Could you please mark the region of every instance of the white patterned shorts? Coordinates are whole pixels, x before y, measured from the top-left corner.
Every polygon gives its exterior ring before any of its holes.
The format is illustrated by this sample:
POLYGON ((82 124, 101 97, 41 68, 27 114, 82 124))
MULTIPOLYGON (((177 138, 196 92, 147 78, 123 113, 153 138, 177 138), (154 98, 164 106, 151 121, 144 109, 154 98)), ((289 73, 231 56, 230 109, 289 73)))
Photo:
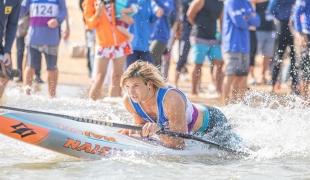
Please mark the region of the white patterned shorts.
POLYGON ((132 54, 132 49, 129 43, 127 41, 117 46, 112 46, 108 47, 96 46, 95 51, 95 57, 96 59, 100 58, 104 58, 113 59, 122 57, 129 54, 132 54))

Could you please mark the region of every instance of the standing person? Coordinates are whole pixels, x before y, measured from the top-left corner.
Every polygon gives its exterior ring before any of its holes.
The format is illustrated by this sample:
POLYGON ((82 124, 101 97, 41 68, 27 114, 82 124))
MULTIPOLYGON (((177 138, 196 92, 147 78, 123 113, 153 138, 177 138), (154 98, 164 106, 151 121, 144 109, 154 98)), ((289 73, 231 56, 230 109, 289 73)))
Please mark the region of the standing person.
POLYGON ((298 70, 295 63, 295 55, 294 42, 293 37, 290 31, 288 26, 292 8, 295 3, 295 0, 271 0, 269 3, 266 13, 267 11, 267 14, 273 13, 276 18, 279 22, 280 26, 280 31, 277 33, 279 34, 278 39, 278 45, 277 49, 278 59, 276 59, 276 63, 273 69, 272 76, 272 91, 274 91, 277 80, 279 73, 283 60, 283 55, 288 44, 290 48, 290 57, 291 65, 290 74, 292 78, 292 82, 291 86, 292 92, 293 93, 299 96, 300 92, 297 86, 298 84, 298 70))
POLYGON ((188 54, 190 50, 190 43, 189 38, 192 27, 188 20, 188 18, 186 14, 192 0, 183 0, 181 4, 182 10, 181 20, 182 24, 181 36, 179 40, 179 61, 178 59, 176 70, 174 82, 175 87, 178 88, 178 83, 181 72, 183 68, 185 68, 187 61, 188 54))
POLYGON ((261 18, 261 23, 259 27, 257 27, 256 33, 257 41, 258 39, 257 48, 257 54, 262 55, 263 57, 263 67, 261 75, 261 81, 259 81, 263 84, 269 84, 267 79, 266 77, 269 73, 270 62, 273 57, 274 53, 275 45, 275 36, 276 38, 275 28, 273 20, 266 20, 265 16, 269 1, 270 0, 266 0, 265 2, 256 3, 256 11, 261 18))
MULTIPOLYGON (((120 85, 120 78, 122 74, 126 58, 127 55, 132 53, 130 45, 126 36, 117 30, 116 25, 115 11, 114 9, 115 3, 109 3, 104 5, 102 1, 92 0, 84 0, 83 5, 85 22, 89 30, 96 28, 96 39, 95 58, 96 76, 95 81, 92 86, 89 93, 89 98, 96 100, 101 98, 101 88, 103 84, 106 74, 108 65, 110 59, 112 59, 113 65, 111 81, 108 95, 111 97, 119 97, 123 94, 120 85)), ((122 16, 121 20, 125 22, 133 21, 132 17, 126 16, 122 16)))
POLYGON ((222 93, 222 101, 225 106, 230 102, 235 103, 243 98, 245 92, 246 86, 246 81, 248 74, 250 59, 249 61, 250 46, 249 27, 254 26, 256 27, 260 25, 260 18, 254 10, 250 2, 246 0, 228 0, 224 8, 224 15, 222 35, 222 49, 224 53, 225 73, 225 77, 223 82, 222 93))
POLYGON ((133 16, 134 20, 135 23, 129 27, 129 31, 134 35, 133 42, 132 40, 131 44, 133 51, 133 53, 127 56, 125 68, 127 69, 127 67, 136 61, 140 59, 148 62, 154 64, 151 53, 150 52, 149 47, 151 24, 158 20, 162 15, 164 11, 160 8, 158 8, 156 12, 152 10, 151 1, 147 0, 140 0, 138 1, 139 7, 139 11, 133 16))
POLYGON ((294 26, 296 31, 295 38, 297 39, 298 43, 302 50, 302 59, 301 66, 302 70, 301 83, 301 95, 304 100, 309 101, 309 95, 310 73, 310 55, 309 57, 310 49, 310 0, 297 0, 295 6, 293 17, 294 21, 294 26), (301 21, 301 15, 304 14, 303 17, 303 24, 301 21))
POLYGON ((216 38, 217 21, 219 18, 221 23, 223 7, 224 6, 223 1, 213 0, 194 0, 191 4, 187 12, 188 21, 190 22, 193 27, 191 33, 190 42, 193 53, 193 57, 195 64, 194 69, 192 73, 192 83, 191 92, 192 96, 198 96, 198 92, 197 89, 199 86, 201 78, 201 70, 206 54, 210 60, 214 62, 214 67, 213 71, 217 76, 215 76, 216 82, 217 92, 221 93, 222 77, 218 76, 219 75, 217 71, 222 72, 222 57, 221 53, 220 42, 216 38))
MULTIPOLYGON (((224 114, 216 108, 210 106, 191 103, 187 97, 178 89, 166 85, 164 78, 156 67, 146 62, 138 61, 128 67, 121 78, 121 87, 123 87, 126 92, 123 98, 123 102, 127 111, 133 116, 134 125, 143 126, 141 134, 143 136, 152 136, 158 131, 162 129, 173 132, 186 133, 205 134, 209 135, 212 140, 227 148, 236 149, 241 140, 233 131, 224 114)), ((185 149, 185 144, 184 139, 176 137, 171 137, 164 135, 159 135, 160 140, 168 147, 176 149, 185 149)), ((122 129, 118 132, 129 135, 137 133, 136 131, 122 129)))
POLYGON ((29 11, 30 15, 30 21, 29 34, 26 42, 27 48, 27 63, 24 74, 24 85, 26 88, 26 94, 31 95, 31 86, 33 82, 33 78, 34 72, 36 68, 41 65, 40 63, 42 56, 42 52, 45 56, 47 66, 48 76, 47 80, 48 82, 48 93, 50 98, 56 98, 56 89, 58 78, 57 60, 58 58, 58 49, 60 38, 60 32, 59 27, 65 19, 67 15, 67 9, 66 5, 65 0, 52 1, 38 0, 23 0, 23 4, 21 10, 21 16, 26 15, 29 11))
POLYGON ((5 1, 0 1, 0 98, 1 98, 7 85, 10 78, 9 79, 9 74, 7 74, 11 68, 11 50, 16 34, 17 26, 19 17, 21 2, 21 0, 3 0, 5 1), (5 43, 2 43, 4 39, 5 43))
MULTIPOLYGON (((26 55, 24 55, 25 47, 25 39, 28 32, 30 20, 29 13, 26 16, 20 17, 18 24, 16 36, 16 40, 17 56, 17 67, 19 71, 20 69, 21 74, 17 81, 15 82, 23 82, 23 71, 25 67, 26 63, 24 60, 24 58, 26 62, 26 55)), ((34 82, 40 84, 44 83, 41 78, 41 62, 40 60, 39 64, 35 70, 35 77, 34 82)))
POLYGON ((156 12, 159 7, 163 10, 163 14, 154 24, 152 28, 151 26, 151 38, 150 51, 152 55, 152 59, 154 60, 154 64, 160 69, 161 69, 161 63, 162 65, 161 57, 165 51, 167 47, 168 42, 170 38, 170 26, 169 17, 174 7, 174 0, 158 0, 156 1, 152 1, 153 8, 156 12))

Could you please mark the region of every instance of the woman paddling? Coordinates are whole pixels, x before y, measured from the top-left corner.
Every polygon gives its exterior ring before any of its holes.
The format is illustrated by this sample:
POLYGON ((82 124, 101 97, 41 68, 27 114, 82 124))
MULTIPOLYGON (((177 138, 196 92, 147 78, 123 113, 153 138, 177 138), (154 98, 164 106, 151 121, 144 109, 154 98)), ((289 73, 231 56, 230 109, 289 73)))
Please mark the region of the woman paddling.
MULTIPOLYGON (((142 136, 151 136, 161 129, 168 131, 183 133, 208 134, 212 140, 219 143, 224 147, 233 148, 236 142, 240 142, 239 138, 232 132, 232 128, 227 122, 225 115, 219 110, 210 106, 191 103, 185 95, 178 89, 166 85, 163 77, 155 66, 146 62, 138 61, 129 66, 122 76, 120 86, 126 91, 123 100, 126 110, 134 117, 134 125, 143 126, 142 132, 138 132, 125 129, 119 130, 119 132, 129 135, 137 133, 141 133, 142 136)), ((165 135, 159 135, 160 140, 168 147, 176 149, 185 149, 185 144, 184 139, 176 137, 172 137, 165 135)))

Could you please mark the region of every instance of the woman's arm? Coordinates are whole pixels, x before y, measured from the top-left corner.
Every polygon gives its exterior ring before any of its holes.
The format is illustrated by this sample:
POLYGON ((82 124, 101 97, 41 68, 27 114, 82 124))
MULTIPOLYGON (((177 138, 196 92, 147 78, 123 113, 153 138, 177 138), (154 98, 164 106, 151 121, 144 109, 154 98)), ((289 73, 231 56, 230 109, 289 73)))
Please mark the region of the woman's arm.
MULTIPOLYGON (((165 99, 164 100, 164 110, 166 117, 169 121, 170 131, 175 132, 184 133, 188 133, 187 123, 186 118, 186 102, 182 95, 178 92, 175 90, 170 90, 166 95, 165 99)), ((185 143, 184 139, 165 135, 159 135, 159 137, 165 145, 171 148, 176 149, 184 149, 185 147, 185 143)))
POLYGON ((91 30, 95 28, 99 23, 99 21, 100 17, 105 10, 105 7, 103 3, 95 4, 97 2, 94 0, 84 0, 82 4, 83 9, 83 13, 84 19, 88 29, 91 30))
POLYGON ((133 117, 134 119, 134 124, 137 125, 143 125, 147 122, 138 114, 137 114, 135 110, 130 101, 130 99, 128 95, 129 94, 125 94, 123 98, 123 102, 126 109, 133 117))
MULTIPOLYGON (((123 102, 126 109, 132 116, 134 120, 134 124, 138 126, 143 126, 146 122, 139 114, 138 115, 132 105, 128 96, 128 94, 125 94, 123 98, 123 102)), ((138 134, 142 133, 140 131, 136 131, 127 129, 121 129, 117 131, 120 133, 125 134, 130 136, 130 135, 134 134, 138 134)))

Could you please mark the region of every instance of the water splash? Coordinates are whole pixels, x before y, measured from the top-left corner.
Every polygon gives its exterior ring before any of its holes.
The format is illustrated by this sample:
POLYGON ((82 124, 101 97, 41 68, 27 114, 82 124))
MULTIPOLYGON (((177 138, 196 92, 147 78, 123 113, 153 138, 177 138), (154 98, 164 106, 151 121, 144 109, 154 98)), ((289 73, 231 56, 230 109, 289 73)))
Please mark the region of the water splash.
MULTIPOLYGON (((307 103, 295 96, 290 95, 280 96, 255 91, 251 91, 247 96, 245 103, 241 104, 230 105, 223 107, 218 107, 228 118, 233 127, 235 132, 244 140, 245 146, 249 148, 251 155, 244 158, 258 160, 273 159, 285 157, 302 158, 310 158, 310 141, 307 140, 310 135, 310 124, 308 123, 310 112, 307 107, 307 103)), ((1 101, 2 105, 34 110, 63 114, 80 117, 131 124, 132 122, 131 116, 128 114, 123 106, 121 98, 106 98, 96 101, 77 97, 81 94, 80 88, 76 87, 60 86, 61 88, 71 92, 70 97, 61 96, 55 99, 50 99, 43 95, 37 94, 29 96, 25 96, 19 88, 13 88, 9 90, 1 101)), ((222 158, 240 158, 232 155, 218 154, 218 151, 209 153, 210 149, 199 143, 195 142, 195 145, 190 146, 190 152, 186 155, 195 154, 199 157, 204 152, 207 160, 209 155, 222 158)), ((11 146, 13 151, 15 147, 11 146)))

